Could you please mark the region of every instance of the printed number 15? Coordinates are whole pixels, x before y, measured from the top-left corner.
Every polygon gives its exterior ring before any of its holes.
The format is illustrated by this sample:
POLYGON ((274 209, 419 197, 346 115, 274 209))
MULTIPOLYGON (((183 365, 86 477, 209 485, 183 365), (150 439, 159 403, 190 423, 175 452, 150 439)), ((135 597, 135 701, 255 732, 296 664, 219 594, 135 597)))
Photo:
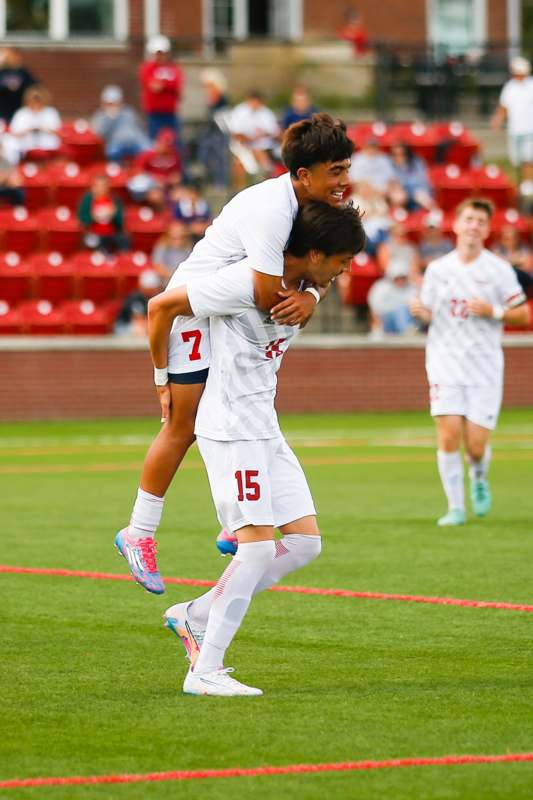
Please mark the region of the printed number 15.
POLYGON ((253 479, 258 477, 260 471, 256 470, 249 470, 243 471, 239 470, 235 472, 235 478, 237 482, 238 494, 238 501, 242 501, 245 499, 252 501, 256 501, 260 499, 260 484, 253 479))

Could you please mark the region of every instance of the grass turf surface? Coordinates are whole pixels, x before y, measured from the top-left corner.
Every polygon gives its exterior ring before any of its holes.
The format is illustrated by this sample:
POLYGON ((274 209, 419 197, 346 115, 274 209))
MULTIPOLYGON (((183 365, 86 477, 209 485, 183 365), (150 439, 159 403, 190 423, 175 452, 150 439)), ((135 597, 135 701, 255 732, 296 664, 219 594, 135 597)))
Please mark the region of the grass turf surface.
MULTIPOLYGON (((179 644, 159 623, 168 604, 198 595, 202 590, 170 585, 164 597, 150 596, 131 583, 3 574, 2 611, 3 654, 1 665, 5 732, 0 741, 0 779, 314 763, 458 754, 492 754, 533 751, 533 670, 531 652, 532 614, 328 597, 264 593, 254 600, 227 660, 238 668, 237 676, 265 689, 264 698, 185 698, 180 691, 186 667, 179 644)), ((496 503, 489 518, 443 532, 434 525, 444 506, 435 466, 432 422, 425 414, 306 416, 285 418, 283 428, 305 467, 317 505, 325 546, 320 559, 282 583, 373 591, 532 603, 531 584, 533 496, 530 490, 533 464, 533 412, 505 411, 494 439, 495 453, 491 476, 496 503)), ((127 521, 138 479, 138 468, 156 426, 149 419, 4 425, 0 437, 4 563, 25 566, 127 572, 112 548, 113 533, 127 521)), ((55 800, 165 798, 338 798, 532 798, 533 763, 392 769, 361 773, 219 779, 179 783, 5 790, 5 797, 55 800)), ((193 449, 169 493, 159 539, 161 572, 182 577, 216 579, 226 564, 218 557, 212 540, 218 529, 199 455, 193 449)))

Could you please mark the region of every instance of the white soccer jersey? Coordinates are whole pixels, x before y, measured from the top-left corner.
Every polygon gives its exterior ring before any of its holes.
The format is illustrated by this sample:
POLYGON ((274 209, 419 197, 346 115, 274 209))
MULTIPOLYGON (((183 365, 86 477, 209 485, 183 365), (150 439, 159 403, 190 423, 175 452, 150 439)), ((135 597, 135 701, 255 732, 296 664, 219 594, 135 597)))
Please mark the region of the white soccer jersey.
POLYGON ((196 316, 210 316, 211 362, 208 378, 196 417, 195 433, 199 436, 220 441, 254 440, 275 438, 281 434, 274 404, 277 385, 277 374, 283 355, 292 339, 299 331, 298 327, 275 324, 262 312, 254 306, 252 260, 246 259, 239 264, 229 267, 206 280, 188 282, 187 287, 190 304, 196 316), (217 316, 222 310, 228 316, 217 316))
POLYGON ((426 369, 429 383, 438 385, 483 386, 498 385, 503 379, 503 355, 501 345, 502 323, 492 319, 469 315, 467 301, 477 298, 487 301, 493 305, 512 307, 519 305, 526 300, 511 265, 485 248, 476 260, 465 264, 459 258, 456 250, 430 263, 424 277, 421 294, 421 303, 433 312, 426 347, 426 369))
POLYGON ((215 272, 219 269, 249 257, 255 270, 279 277, 283 276, 283 255, 298 209, 298 204, 289 173, 276 178, 270 179, 242 191, 226 204, 219 215, 207 229, 205 235, 195 246, 191 254, 175 271, 167 287, 167 291, 183 284, 192 277, 215 272))

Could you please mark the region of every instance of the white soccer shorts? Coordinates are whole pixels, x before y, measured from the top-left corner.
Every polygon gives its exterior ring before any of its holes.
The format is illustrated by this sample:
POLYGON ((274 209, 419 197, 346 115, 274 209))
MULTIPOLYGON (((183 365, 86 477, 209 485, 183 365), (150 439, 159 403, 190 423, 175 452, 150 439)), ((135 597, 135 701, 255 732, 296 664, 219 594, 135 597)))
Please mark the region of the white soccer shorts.
POLYGON ((175 319, 173 327, 169 336, 168 349, 168 373, 173 374, 184 374, 206 369, 210 366, 211 351, 210 342, 209 320, 205 318, 179 316, 175 319))
POLYGON ((212 494, 218 518, 222 526, 233 532, 247 525, 278 527, 306 516, 317 515, 308 484, 299 462, 283 437, 273 439, 246 441, 217 441, 197 436, 198 446, 206 467, 212 494))
POLYGON ((502 385, 485 387, 465 386, 446 386, 433 383, 430 387, 430 411, 432 416, 453 415, 462 416, 473 423, 493 431, 496 427, 502 400, 502 385))

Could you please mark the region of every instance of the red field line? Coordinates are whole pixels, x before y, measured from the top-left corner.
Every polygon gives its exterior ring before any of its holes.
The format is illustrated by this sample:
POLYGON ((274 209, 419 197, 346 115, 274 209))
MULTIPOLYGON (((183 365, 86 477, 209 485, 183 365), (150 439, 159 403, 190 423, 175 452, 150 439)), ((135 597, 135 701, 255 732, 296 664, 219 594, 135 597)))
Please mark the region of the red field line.
MULTIPOLYGON (((477 608, 486 608, 533 613, 533 605, 493 601, 487 601, 390 593, 366 592, 329 588, 319 588, 295 586, 274 586, 268 591, 324 596, 330 596, 359 599, 382 600, 477 608)), ((89 571, 83 571, 54 568, 38 568, 4 565, 0 565, 0 573, 43 575, 65 577, 73 577, 106 580, 129 581, 133 580, 131 575, 89 571)), ((169 584, 211 587, 215 585, 215 581, 182 578, 176 577, 165 577, 164 581, 169 584)))
POLYGON ((410 758, 383 760, 366 760, 336 763, 312 764, 299 764, 283 766, 272 766, 243 769, 239 768, 171 771, 141 774, 58 777, 19 779, 0 781, 0 789, 92 784, 110 784, 173 781, 220 778, 265 776, 310 773, 358 771, 390 768, 432 766, 447 766, 494 763, 525 762, 533 762, 533 753, 517 753, 500 755, 469 755, 428 758, 410 758))

